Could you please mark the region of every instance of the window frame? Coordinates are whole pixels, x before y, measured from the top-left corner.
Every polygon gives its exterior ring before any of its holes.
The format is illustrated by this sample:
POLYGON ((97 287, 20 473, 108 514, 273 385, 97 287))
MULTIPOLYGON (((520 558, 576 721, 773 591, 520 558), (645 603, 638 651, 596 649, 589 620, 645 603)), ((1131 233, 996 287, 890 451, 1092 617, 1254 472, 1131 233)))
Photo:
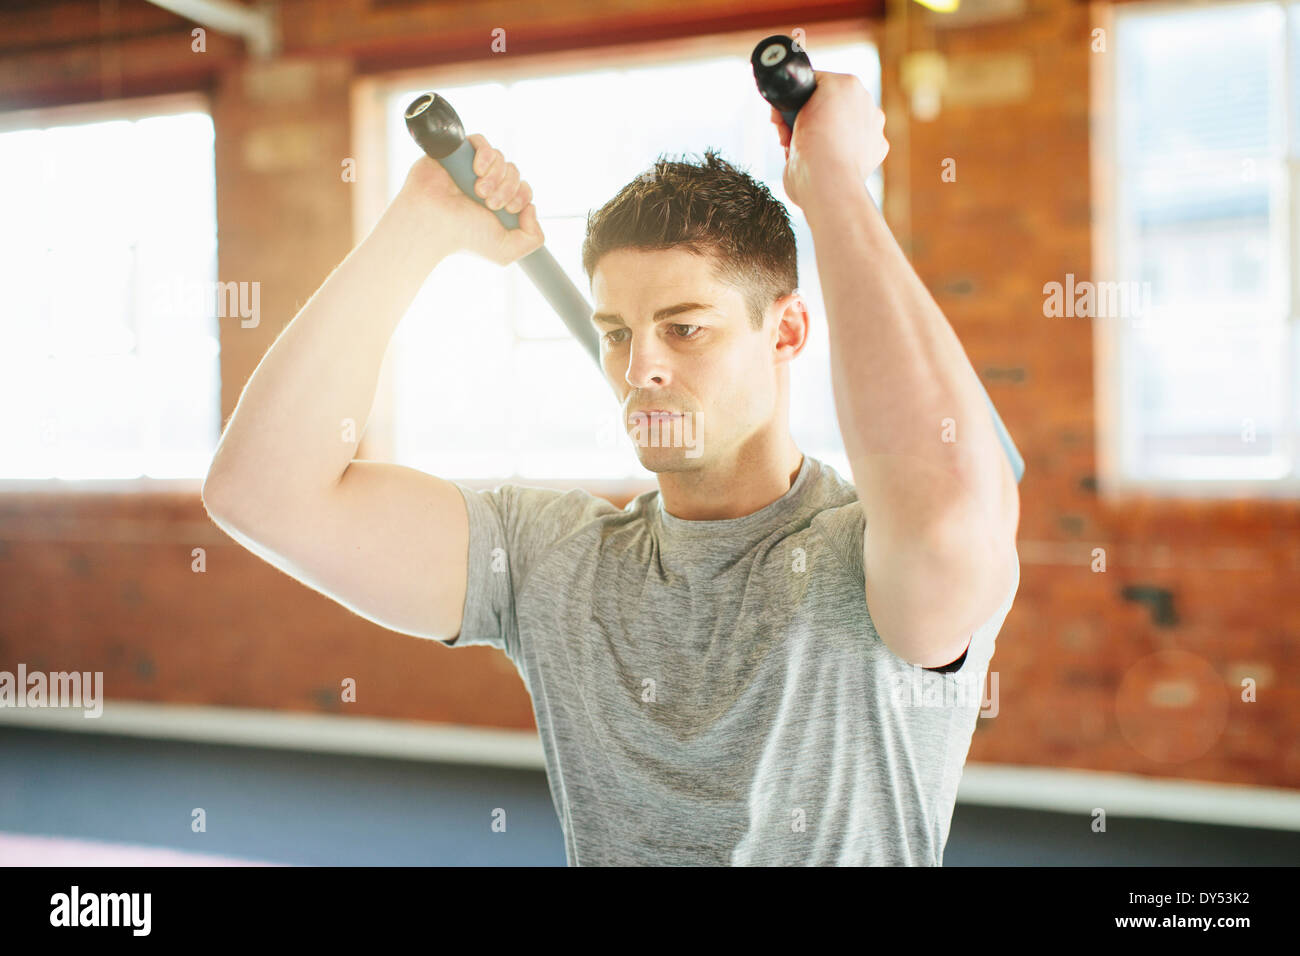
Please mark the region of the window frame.
POLYGON ((1285 416, 1278 443, 1291 460, 1291 472, 1281 478, 1203 478, 1177 479, 1136 475, 1126 461, 1124 450, 1128 423, 1123 405, 1123 354, 1128 330, 1122 321, 1092 319, 1097 493, 1104 501, 1119 503, 1145 498, 1196 499, 1289 499, 1300 497, 1300 416, 1295 413, 1295 390, 1300 387, 1300 362, 1296 358, 1300 332, 1300 274, 1295 255, 1300 228, 1300 159, 1294 147, 1291 60, 1300 53, 1291 43, 1291 19, 1300 16, 1300 4, 1290 0, 1215 0, 1194 6, 1168 0, 1135 3, 1089 3, 1091 23, 1105 30, 1106 53, 1093 53, 1089 71, 1090 175, 1093 200, 1091 277, 1115 278, 1122 244, 1119 196, 1117 77, 1118 70, 1117 27, 1123 18, 1170 15, 1223 7, 1271 5, 1282 8, 1285 18, 1282 89, 1283 139, 1285 150, 1283 252, 1288 300, 1283 334, 1287 365, 1280 398, 1285 416))

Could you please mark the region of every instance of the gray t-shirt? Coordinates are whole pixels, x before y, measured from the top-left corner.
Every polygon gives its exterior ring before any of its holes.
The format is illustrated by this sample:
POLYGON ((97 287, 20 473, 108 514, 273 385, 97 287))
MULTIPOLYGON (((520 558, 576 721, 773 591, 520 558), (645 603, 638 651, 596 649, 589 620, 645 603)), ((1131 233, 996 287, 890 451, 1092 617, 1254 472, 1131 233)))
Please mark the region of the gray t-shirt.
MULTIPOLYGON (((1020 575, 998 611, 977 629, 959 668, 947 674, 908 665, 880 641, 865 601, 862 552, 865 523, 855 488, 832 468, 806 455, 789 492, 756 513, 732 520, 688 521, 664 512, 657 489, 639 496, 622 509, 579 489, 566 492, 511 485, 481 492, 461 487, 469 515, 469 576, 462 631, 448 646, 490 645, 506 652, 532 697, 554 803, 564 832, 568 865, 942 865, 956 793, 983 697, 984 679, 997 635, 1018 589, 1020 575)), ((935 582, 935 600, 943 600, 944 582, 935 582)))

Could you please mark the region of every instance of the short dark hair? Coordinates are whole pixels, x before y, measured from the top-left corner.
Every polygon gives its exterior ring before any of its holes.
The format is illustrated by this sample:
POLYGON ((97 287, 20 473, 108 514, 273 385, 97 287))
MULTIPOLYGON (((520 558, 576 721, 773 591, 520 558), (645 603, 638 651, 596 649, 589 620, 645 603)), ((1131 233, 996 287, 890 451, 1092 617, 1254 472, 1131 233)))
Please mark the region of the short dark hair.
POLYGON ((590 284, 599 258, 612 251, 627 248, 650 251, 676 247, 713 258, 715 278, 739 288, 747 303, 753 328, 761 328, 765 310, 775 300, 794 291, 798 284, 796 241, 786 208, 765 185, 726 161, 714 149, 706 149, 701 163, 668 159, 662 153, 650 169, 638 176, 596 212, 589 214, 582 252, 583 267, 590 284))

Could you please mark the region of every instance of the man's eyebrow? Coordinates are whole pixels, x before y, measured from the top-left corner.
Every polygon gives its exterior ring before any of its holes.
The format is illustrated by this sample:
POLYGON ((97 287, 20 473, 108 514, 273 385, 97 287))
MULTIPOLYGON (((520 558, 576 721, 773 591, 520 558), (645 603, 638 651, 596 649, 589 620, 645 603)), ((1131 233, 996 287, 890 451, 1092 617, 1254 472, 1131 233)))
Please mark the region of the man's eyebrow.
MULTIPOLYGON (((657 310, 654 314, 653 320, 657 323, 682 313, 697 310, 712 310, 714 306, 695 302, 683 302, 657 310)), ((592 321, 608 324, 622 324, 624 319, 618 314, 595 312, 592 317, 592 321)))

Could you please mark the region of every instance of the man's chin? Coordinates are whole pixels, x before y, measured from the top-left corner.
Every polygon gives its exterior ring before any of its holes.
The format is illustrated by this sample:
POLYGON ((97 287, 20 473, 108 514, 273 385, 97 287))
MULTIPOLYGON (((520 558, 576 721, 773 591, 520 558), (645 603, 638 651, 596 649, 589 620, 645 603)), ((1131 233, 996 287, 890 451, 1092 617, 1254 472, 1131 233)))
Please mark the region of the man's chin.
POLYGON ((703 467, 703 457, 686 448, 651 448, 637 448, 637 454, 642 467, 653 473, 665 473, 691 471, 703 467))

